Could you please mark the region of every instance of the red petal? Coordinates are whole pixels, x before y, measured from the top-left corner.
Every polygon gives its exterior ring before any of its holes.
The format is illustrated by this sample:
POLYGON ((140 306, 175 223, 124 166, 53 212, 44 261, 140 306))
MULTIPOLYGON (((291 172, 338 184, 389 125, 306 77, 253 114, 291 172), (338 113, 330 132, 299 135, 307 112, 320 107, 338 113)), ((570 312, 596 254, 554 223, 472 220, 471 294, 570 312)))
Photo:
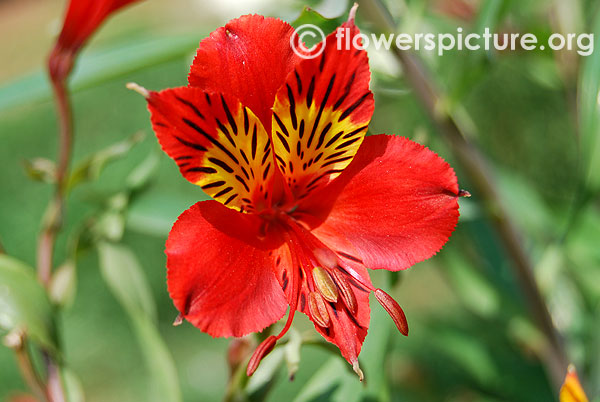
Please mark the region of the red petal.
POLYGON ((227 206, 243 212, 258 212, 270 205, 271 183, 274 171, 271 142, 261 123, 251 110, 242 106, 234 97, 206 93, 198 88, 181 87, 158 92, 149 92, 148 103, 152 116, 153 127, 164 151, 176 161, 183 176, 191 182, 200 186, 207 194, 227 206))
POLYGON ((365 134, 374 109, 373 96, 369 89, 370 74, 366 50, 357 50, 352 46, 345 46, 339 35, 343 35, 350 40, 361 33, 351 20, 344 24, 326 38, 325 47, 319 57, 304 60, 297 65, 277 94, 273 110, 272 136, 279 167, 296 199, 301 199, 317 188, 325 185, 340 174, 343 169, 349 165, 360 146, 365 134))
POLYGON ((454 172, 446 162, 430 150, 405 138, 377 134, 366 138, 353 162, 338 179, 306 201, 298 210, 297 215, 314 228, 313 233, 335 251, 341 251, 361 259, 367 267, 374 269, 402 270, 432 256, 445 244, 455 227, 459 216, 457 199, 459 190, 454 172), (347 252, 349 244, 354 248, 347 252))
POLYGON ((315 323, 315 329, 328 341, 334 344, 339 348, 342 355, 350 364, 354 364, 357 360, 359 355, 368 330, 370 318, 369 295, 370 292, 366 289, 362 290, 353 287, 354 292, 357 302, 357 313, 353 315, 344 308, 344 304, 341 299, 336 303, 326 303, 329 315, 331 321, 328 328, 324 328, 315 323))
POLYGON ((182 214, 172 228, 166 246, 168 274, 167 279, 169 293, 176 307, 189 322, 212 336, 242 336, 252 332, 260 331, 282 317, 286 310, 287 304, 280 285, 274 276, 268 250, 279 246, 268 240, 259 240, 261 220, 257 216, 241 214, 225 207, 214 201, 205 201, 196 204, 182 214))
POLYGON ((295 65, 300 59, 294 53, 290 45, 290 38, 294 31, 290 25, 280 20, 256 15, 247 15, 228 22, 225 26, 218 29, 201 42, 189 74, 189 84, 207 91, 223 93, 235 96, 259 117, 268 133, 271 127, 271 111, 275 98, 275 94, 295 65))

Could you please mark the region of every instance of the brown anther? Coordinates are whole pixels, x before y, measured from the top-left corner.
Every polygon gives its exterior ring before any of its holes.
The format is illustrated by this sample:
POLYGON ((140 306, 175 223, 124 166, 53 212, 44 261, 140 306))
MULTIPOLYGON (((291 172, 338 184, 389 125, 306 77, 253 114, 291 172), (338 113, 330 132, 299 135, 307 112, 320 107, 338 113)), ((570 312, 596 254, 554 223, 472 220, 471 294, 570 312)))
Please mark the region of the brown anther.
POLYGON ((320 326, 324 328, 329 327, 330 323, 330 318, 325 302, 323 298, 320 293, 314 292, 309 293, 308 301, 309 311, 312 318, 315 323, 320 326))
POLYGON ((469 191, 462 189, 461 189, 458 194, 458 197, 462 197, 467 198, 471 197, 471 195, 469 191))
POLYGON ((314 267, 312 273, 315 284, 320 293, 324 299, 330 302, 337 302, 338 296, 338 289, 336 285, 327 270, 321 267, 314 267))
POLYGON ((395 324, 398 329, 403 335, 408 336, 408 324, 404 313, 402 309, 396 301, 384 291, 380 289, 376 289, 374 292, 377 300, 384 308, 388 313, 393 320, 395 324))
POLYGON ((349 283, 344 276, 344 274, 338 270, 333 270, 332 275, 342 299, 347 308, 352 315, 356 315, 358 310, 358 306, 356 298, 354 293, 349 283))
POLYGON ((272 351, 277 341, 277 336, 271 335, 262 342, 255 350, 249 361, 246 372, 247 376, 252 376, 258 367, 262 359, 272 351))

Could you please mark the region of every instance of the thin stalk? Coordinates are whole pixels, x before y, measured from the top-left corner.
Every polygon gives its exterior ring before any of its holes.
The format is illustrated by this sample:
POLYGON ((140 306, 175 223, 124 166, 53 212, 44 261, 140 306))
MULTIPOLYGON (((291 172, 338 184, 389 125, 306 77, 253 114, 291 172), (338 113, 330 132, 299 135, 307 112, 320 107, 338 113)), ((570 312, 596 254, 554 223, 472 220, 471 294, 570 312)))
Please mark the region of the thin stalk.
MULTIPOLYGON (((46 215, 38 241, 37 258, 37 272, 40 281, 47 289, 50 283, 53 264, 53 258, 56 238, 63 225, 65 210, 65 198, 69 174, 69 165, 71 157, 73 136, 72 113, 64 76, 56 77, 50 76, 57 109, 59 132, 56 178, 54 194, 47 207, 46 215)), ((47 350, 42 350, 42 354, 47 373, 46 391, 50 402, 62 402, 66 399, 60 375, 60 367, 47 350)))
MULTIPOLYGON (((544 299, 538 287, 533 274, 533 265, 523 243, 524 237, 507 212, 498 194, 489 165, 480 151, 468 139, 473 138, 464 127, 461 127, 451 115, 443 112, 439 106, 442 102, 442 94, 435 86, 431 75, 414 54, 394 48, 394 54, 403 67, 404 74, 432 121, 436 125, 441 136, 449 145, 473 188, 485 207, 485 211, 512 261, 513 273, 519 284, 526 303, 532 317, 538 327, 548 339, 550 346, 542 358, 556 389, 560 388, 568 363, 567 356, 561 339, 553 323, 544 299)), ((371 22, 382 33, 395 33, 395 25, 391 16, 380 0, 360 0, 360 10, 364 18, 371 22)))
POLYGON ((58 164, 57 162, 55 190, 53 197, 48 206, 46 213, 46 219, 44 223, 38 241, 38 259, 37 266, 39 279, 46 287, 50 281, 55 242, 57 234, 62 227, 65 210, 65 196, 67 185, 69 163, 71 158, 72 144, 73 135, 72 132, 72 116, 70 104, 64 80, 51 78, 51 79, 57 110, 59 129, 58 164))
POLYGON ((18 366, 24 380, 30 389, 39 400, 44 400, 49 399, 47 394, 45 385, 35 369, 28 348, 26 336, 21 336, 17 344, 13 346, 18 366))

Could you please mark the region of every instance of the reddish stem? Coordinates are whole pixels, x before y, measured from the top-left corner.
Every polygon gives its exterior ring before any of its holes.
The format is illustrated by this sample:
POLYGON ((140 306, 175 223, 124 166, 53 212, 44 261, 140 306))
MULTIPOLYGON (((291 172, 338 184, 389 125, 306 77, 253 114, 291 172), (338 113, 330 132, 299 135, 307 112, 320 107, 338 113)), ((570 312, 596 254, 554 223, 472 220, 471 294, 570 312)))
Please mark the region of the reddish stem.
MULTIPOLYGON (((37 265, 38 279, 48 289, 51 280, 55 243, 57 235, 63 224, 65 212, 65 197, 68 185, 69 167, 72 149, 73 133, 72 115, 66 82, 67 73, 58 74, 50 67, 50 77, 56 103, 59 129, 59 140, 54 194, 47 207, 45 220, 38 240, 37 259, 37 265)), ((43 359, 46 367, 47 373, 46 393, 50 402, 65 402, 65 395, 60 375, 60 367, 47 350, 42 350, 43 359)), ((72 66, 70 55, 65 62, 72 66)))

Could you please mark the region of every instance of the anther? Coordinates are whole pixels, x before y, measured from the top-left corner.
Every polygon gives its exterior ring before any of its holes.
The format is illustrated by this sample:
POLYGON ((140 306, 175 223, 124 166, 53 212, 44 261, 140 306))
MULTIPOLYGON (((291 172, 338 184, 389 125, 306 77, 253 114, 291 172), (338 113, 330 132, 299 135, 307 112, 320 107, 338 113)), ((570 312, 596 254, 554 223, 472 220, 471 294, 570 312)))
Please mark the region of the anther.
POLYGON ((356 315, 358 310, 358 306, 356 298, 354 293, 349 283, 345 278, 343 273, 338 270, 333 270, 332 273, 333 278, 337 285, 338 290, 341 297, 344 303, 349 311, 352 315, 356 315))
POLYGON ((332 302, 337 302, 338 296, 338 289, 336 285, 327 270, 321 267, 314 267, 312 273, 315 284, 317 288, 325 300, 332 302))
POLYGON ((312 292, 309 294, 308 301, 309 311, 315 323, 324 328, 329 327, 330 323, 330 319, 325 302, 320 294, 316 292, 312 292))
POLYGON ((393 320, 395 324, 398 329, 403 335, 408 336, 408 324, 404 313, 402 309, 396 301, 384 291, 380 289, 376 289, 374 292, 377 300, 384 308, 388 313, 393 320))
POLYGON ((247 368, 246 372, 247 376, 252 376, 258 367, 262 359, 272 351, 275 345, 277 340, 276 336, 271 335, 262 342, 256 349, 250 359, 247 368))

